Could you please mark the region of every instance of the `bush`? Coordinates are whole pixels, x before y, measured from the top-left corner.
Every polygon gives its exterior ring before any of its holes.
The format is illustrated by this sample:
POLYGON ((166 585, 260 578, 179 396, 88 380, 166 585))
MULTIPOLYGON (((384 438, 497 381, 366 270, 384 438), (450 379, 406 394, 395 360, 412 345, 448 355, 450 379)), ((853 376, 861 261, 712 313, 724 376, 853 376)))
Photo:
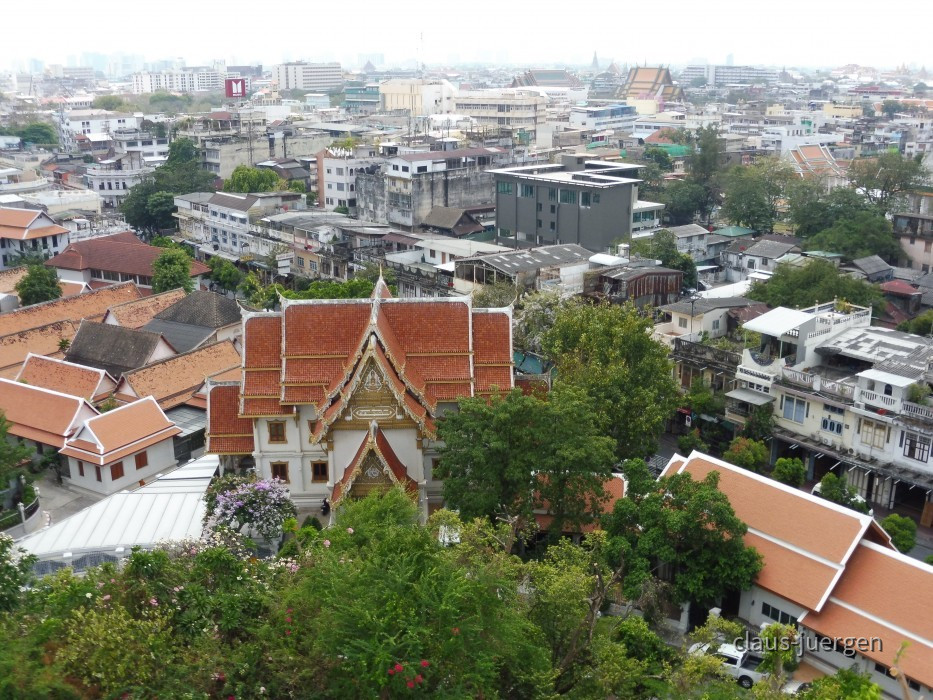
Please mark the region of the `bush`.
POLYGON ((802 461, 798 458, 780 458, 776 462, 771 475, 773 479, 785 484, 798 488, 803 484, 806 478, 806 469, 802 461))
POLYGON ((723 459, 733 464, 752 471, 757 471, 768 462, 768 448, 763 442, 742 437, 738 437, 731 442, 728 449, 723 455, 723 459))
POLYGON ((883 519, 880 524, 883 528, 890 536, 893 543, 901 553, 907 553, 915 547, 917 526, 916 522, 911 518, 892 513, 883 519))

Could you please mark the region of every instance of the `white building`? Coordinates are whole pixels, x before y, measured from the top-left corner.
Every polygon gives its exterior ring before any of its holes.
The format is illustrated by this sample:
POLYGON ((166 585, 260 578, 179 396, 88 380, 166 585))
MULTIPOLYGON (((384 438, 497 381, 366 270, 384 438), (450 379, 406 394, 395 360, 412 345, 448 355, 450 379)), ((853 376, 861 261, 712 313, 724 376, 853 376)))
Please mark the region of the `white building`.
POLYGON ((167 92, 186 93, 223 90, 225 74, 212 68, 206 67, 186 67, 180 70, 167 70, 155 72, 144 72, 134 73, 132 77, 132 90, 134 94, 148 94, 156 92, 167 92))
POLYGON ((309 63, 300 61, 281 64, 273 67, 272 72, 272 78, 277 83, 279 91, 294 90, 328 91, 342 86, 343 82, 342 69, 340 64, 336 62, 324 63, 309 63))
POLYGON ((357 206, 356 183, 357 174, 367 167, 383 162, 384 158, 377 155, 373 146, 358 146, 352 151, 340 148, 328 148, 318 159, 318 183, 319 195, 318 204, 323 206, 325 210, 332 211, 339 207, 345 207, 352 211, 357 206))
POLYGON ((20 257, 24 255, 46 257, 50 257, 60 252, 69 244, 69 233, 67 229, 60 226, 47 214, 38 210, 7 207, 0 207, 0 271, 17 265, 20 257))
POLYGON ((535 90, 510 89, 495 90, 462 91, 455 97, 454 112, 471 118, 482 128, 494 128, 499 131, 508 131, 514 134, 523 131, 529 135, 531 144, 538 140, 538 131, 542 129, 546 121, 547 113, 547 99, 535 90))
POLYGON ((588 130, 618 130, 631 133, 638 118, 636 107, 623 104, 613 104, 597 106, 575 106, 571 107, 569 122, 572 128, 588 130))
POLYGON ((448 114, 456 112, 456 88, 446 79, 392 79, 380 83, 379 88, 381 112, 406 112, 411 116, 426 116, 434 114, 448 114))
POLYGON ((63 149, 71 150, 76 147, 75 136, 79 134, 87 135, 96 134, 112 134, 119 129, 138 129, 142 120, 142 115, 113 112, 105 110, 91 109, 64 112, 59 125, 59 135, 63 149))
POLYGON ((85 180, 87 188, 97 193, 100 197, 105 207, 116 208, 128 195, 130 189, 141 182, 144 177, 152 172, 155 168, 145 164, 138 151, 119 155, 105 159, 94 165, 89 165, 86 171, 85 180))

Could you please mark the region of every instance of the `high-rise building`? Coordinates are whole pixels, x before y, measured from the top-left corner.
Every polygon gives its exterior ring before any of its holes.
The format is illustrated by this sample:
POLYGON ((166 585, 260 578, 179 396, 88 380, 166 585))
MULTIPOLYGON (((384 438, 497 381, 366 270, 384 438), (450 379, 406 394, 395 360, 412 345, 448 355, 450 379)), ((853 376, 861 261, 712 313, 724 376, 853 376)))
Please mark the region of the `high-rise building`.
POLYGON ((341 87, 343 83, 342 69, 340 64, 336 62, 324 63, 309 63, 300 61, 281 64, 273 67, 272 73, 273 79, 277 82, 279 90, 293 90, 326 91, 341 87))

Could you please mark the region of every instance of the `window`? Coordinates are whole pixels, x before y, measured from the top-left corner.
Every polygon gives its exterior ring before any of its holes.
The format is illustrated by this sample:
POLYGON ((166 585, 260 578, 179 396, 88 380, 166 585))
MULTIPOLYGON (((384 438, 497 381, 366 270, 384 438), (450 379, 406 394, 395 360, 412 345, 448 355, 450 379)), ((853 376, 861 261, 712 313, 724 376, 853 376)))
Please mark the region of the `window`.
POLYGON ((808 414, 808 404, 804 400, 786 396, 783 401, 783 418, 799 423, 803 423, 804 419, 808 414))
POLYGON ((289 476, 288 463, 284 462, 275 462, 270 464, 273 479, 278 479, 287 483, 289 482, 289 476))
POLYGON ((828 404, 824 404, 824 410, 830 413, 840 415, 844 415, 846 409, 828 404))
POLYGON ((550 231, 554 232, 556 229, 556 225, 554 221, 552 221, 549 223, 549 227, 550 231))
POLYGON ((513 193, 512 184, 511 182, 497 181, 496 188, 497 194, 505 194, 510 195, 513 193))
POLYGON ((922 462, 928 462, 931 441, 929 437, 922 436, 917 433, 905 431, 902 435, 902 440, 904 451, 904 456, 922 462))
POLYGON ((419 173, 423 173, 427 172, 427 166, 418 166, 416 172, 419 173))
POLYGON ((84 465, 82 461, 78 461, 77 463, 79 476, 84 477, 85 475, 84 469, 84 465))
POLYGON ((795 626, 797 625, 797 618, 792 616, 789 614, 774 607, 767 603, 763 602, 762 605, 762 614, 771 619, 782 624, 791 624, 795 626))
POLYGON ((560 203, 571 204, 577 204, 577 192, 573 190, 561 189, 559 193, 559 199, 560 203))
POLYGON ((402 166, 402 169, 401 167, 402 172, 409 172, 410 170, 409 166, 402 166))
POLYGON ((281 421, 268 422, 269 436, 269 443, 282 443, 286 442, 285 429, 285 423, 281 421))
POLYGON ((581 206, 585 206, 587 207, 591 205, 591 193, 587 192, 582 192, 580 196, 580 202, 581 206))
POLYGON ((688 324, 687 318, 683 317, 678 317, 678 327, 681 328, 686 328, 688 324))
POLYGON ((305 259, 301 257, 296 257, 297 266, 302 268, 305 267, 305 259))
POLYGON ((312 465, 312 482, 327 482, 328 478, 328 462, 314 462, 312 465))
POLYGON ((146 451, 144 451, 135 455, 135 465, 137 470, 144 468, 148 465, 148 456, 146 451))
POLYGON ((343 174, 344 176, 344 168, 340 167, 337 167, 336 170, 336 175, 342 176, 343 174))
POLYGON ((717 331, 720 330, 720 319, 714 319, 712 322, 712 329, 717 331))
POLYGON ((542 221, 541 219, 537 219, 536 222, 537 228, 542 228, 542 221))
POLYGON ((100 466, 95 466, 95 473, 96 481, 100 482, 102 481, 101 468, 100 466))
POLYGON ((830 417, 823 417, 821 424, 821 430, 839 435, 842 435, 843 426, 842 422, 830 417))
POLYGON ((755 260, 753 259, 748 259, 747 262, 747 268, 751 270, 755 270, 755 260))
POLYGON ((592 203, 595 204, 599 204, 600 202, 600 194, 598 193, 593 193, 592 196, 592 203))
MULTIPOLYGON (((548 193, 548 201, 553 202, 557 202, 557 190, 554 188, 549 188, 548 193)), ((551 210, 554 211, 554 207, 552 207, 551 210)))
POLYGON ((111 473, 111 480, 116 481, 124 476, 124 471, 123 462, 121 461, 111 465, 110 471, 111 473))
POLYGON ((862 444, 877 448, 883 448, 886 442, 888 437, 887 433, 888 429, 885 424, 863 419, 859 431, 860 437, 862 444))
POLYGON ((535 188, 533 185, 521 184, 520 187, 520 197, 535 197, 535 188))
POLYGON ((392 166, 392 170, 394 171, 398 171, 399 170, 399 166, 397 164, 393 164, 392 166))

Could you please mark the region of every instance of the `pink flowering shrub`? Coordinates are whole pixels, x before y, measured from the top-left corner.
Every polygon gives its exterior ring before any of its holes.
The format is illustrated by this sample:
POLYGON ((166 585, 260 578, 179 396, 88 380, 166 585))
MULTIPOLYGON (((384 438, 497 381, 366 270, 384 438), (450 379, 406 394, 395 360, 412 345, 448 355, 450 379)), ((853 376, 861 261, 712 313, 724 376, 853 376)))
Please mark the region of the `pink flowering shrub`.
POLYGON ((213 490, 207 499, 207 521, 215 527, 226 527, 238 531, 245 527, 255 531, 268 540, 273 540, 281 535, 284 521, 295 516, 296 510, 289 497, 289 493, 285 483, 277 479, 250 481, 239 479, 224 479, 224 490, 213 490))

